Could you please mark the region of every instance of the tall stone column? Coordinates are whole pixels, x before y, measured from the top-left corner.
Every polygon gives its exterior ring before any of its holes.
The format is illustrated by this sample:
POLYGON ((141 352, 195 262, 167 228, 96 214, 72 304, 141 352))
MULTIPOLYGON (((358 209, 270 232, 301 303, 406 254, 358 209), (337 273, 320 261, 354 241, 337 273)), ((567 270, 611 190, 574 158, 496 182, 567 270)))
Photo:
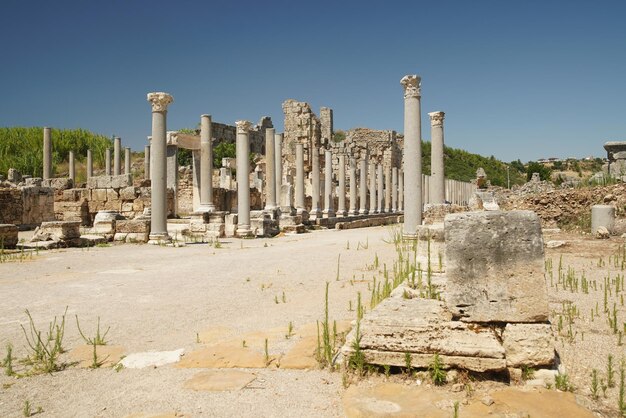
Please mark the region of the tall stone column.
POLYGON ((274 148, 275 156, 274 154, 275 162, 275 181, 276 199, 277 203, 280 199, 280 197, 282 182, 282 150, 283 134, 274 134, 274 148))
POLYGON ((212 143, 212 121, 211 116, 207 114, 202 114, 201 119, 200 146, 200 204, 198 208, 198 212, 211 212, 215 211, 215 207, 213 201, 212 166, 213 168, 212 143))
POLYGON ((398 168, 393 166, 392 171, 392 178, 391 195, 392 193, 391 200, 392 205, 391 207, 391 211, 393 212, 397 212, 398 210, 398 168))
POLYGON ((114 141, 114 156, 113 171, 113 175, 117 175, 116 176, 121 174, 121 138, 115 136, 114 141))
POLYGON ((392 179, 391 168, 389 165, 384 168, 385 175, 384 173, 385 179, 385 212, 391 212, 392 204, 392 179))
POLYGON ((423 206, 422 201, 422 185, 421 181, 422 175, 421 150, 421 105, 420 101, 421 95, 421 78, 415 75, 406 75, 401 80, 404 91, 404 172, 406 183, 404 194, 404 218, 403 237, 410 239, 417 239, 417 226, 421 224, 423 206))
POLYGON ((367 154, 360 160, 360 176, 359 193, 360 197, 359 202, 359 213, 363 215, 368 214, 367 201, 367 180, 368 176, 367 163, 367 154))
POLYGON ((112 175, 111 164, 111 152, 110 148, 107 148, 105 151, 105 175, 109 176, 112 175))
POLYGON ((87 162, 86 173, 86 177, 89 178, 93 176, 93 161, 92 152, 89 148, 87 151, 87 162))
POLYGON ((431 168, 430 191, 430 203, 441 204, 445 203, 445 192, 444 151, 444 143, 443 124, 445 113, 441 111, 429 113, 431 125, 431 168))
POLYGON ((146 145, 144 149, 144 179, 149 179, 151 178, 150 173, 151 168, 150 163, 150 157, 151 159, 150 150, 150 145, 146 145))
POLYGON ((124 174, 129 175, 127 174, 131 174, 131 151, 130 147, 125 147, 125 155, 124 159, 125 167, 124 174))
POLYGON ((377 201, 376 176, 377 174, 376 165, 374 162, 370 162, 369 167, 369 213, 372 214, 378 213, 377 201))
POLYGON ((324 207, 323 216, 328 218, 335 217, 334 205, 333 204, 333 194, 332 171, 332 151, 326 149, 325 154, 325 176, 324 199, 324 207))
POLYGON ((345 154, 342 150, 338 156, 339 163, 338 164, 338 205, 337 216, 343 217, 347 215, 346 208, 346 195, 345 160, 345 154))
POLYGON ((156 92, 147 94, 147 99, 150 103, 152 108, 152 137, 151 150, 153 154, 153 172, 151 184, 151 229, 148 244, 159 244, 170 240, 167 230, 167 203, 166 184, 167 180, 166 155, 166 118, 168 105, 173 102, 173 97, 167 93, 161 92, 156 92))
POLYGON ((314 143, 311 154, 312 158, 311 164, 312 176, 312 201, 310 215, 314 218, 319 218, 322 214, 320 208, 320 176, 319 153, 319 149, 316 143, 314 143))
POLYGON ((306 214, 305 199, 305 182, 304 159, 304 145, 300 142, 296 144, 295 152, 296 151, 295 161, 296 167, 295 194, 295 204, 298 215, 306 214))
POLYGON ((398 211, 402 212, 404 209, 404 173, 402 169, 400 169, 398 173, 398 211))
POLYGON ((73 151, 69 151, 68 161, 69 169, 69 178, 70 178, 72 182, 72 186, 75 187, 75 178, 76 180, 75 171, 75 162, 74 153, 73 151))
POLYGON ((384 187, 383 168, 382 164, 378 164, 377 167, 377 205, 378 213, 384 213, 384 204, 383 200, 384 196, 383 191, 384 193, 384 187))
POLYGON ((51 128, 47 127, 43 127, 43 179, 48 179, 52 178, 53 173, 52 166, 52 147, 51 132, 51 128))
POLYGON ((349 215, 358 215, 357 196, 357 189, 356 166, 356 160, 352 155, 349 159, 350 193, 349 211, 349 215))
POLYGON ((276 171, 275 150, 275 128, 267 128, 265 134, 265 148, 266 156, 265 154, 266 180, 266 199, 265 210, 270 211, 276 209, 277 205, 276 171))
POLYGON ((238 222, 236 235, 241 237, 251 235, 250 210, 249 159, 249 132, 252 126, 251 122, 244 120, 240 120, 236 122, 237 135, 236 139, 237 185, 238 207, 238 222))

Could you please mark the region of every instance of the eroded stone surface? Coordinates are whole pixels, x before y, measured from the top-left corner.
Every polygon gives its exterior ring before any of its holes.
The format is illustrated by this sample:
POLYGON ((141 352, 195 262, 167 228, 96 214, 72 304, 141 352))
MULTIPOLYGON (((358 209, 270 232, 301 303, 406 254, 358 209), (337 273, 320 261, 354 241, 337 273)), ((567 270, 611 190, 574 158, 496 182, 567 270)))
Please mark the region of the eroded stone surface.
POLYGON ((209 370, 197 374, 192 378, 184 383, 184 388, 198 391, 207 391, 211 392, 218 391, 230 391, 241 390, 255 379, 256 375, 252 373, 236 370, 209 370))
POLYGON ((447 215, 445 220, 446 260, 448 283, 447 305, 453 315, 464 321, 477 322, 536 322, 547 321, 549 312, 544 277, 544 264, 543 241, 539 219, 535 213, 529 211, 493 212, 472 212, 447 215))
POLYGON ((503 346, 506 352, 507 364, 509 367, 528 366, 540 366, 552 364, 554 360, 554 347, 555 343, 551 328, 549 324, 507 324, 503 333, 503 346))
POLYGON ((157 367, 178 362, 184 352, 184 348, 172 351, 150 352, 132 353, 120 361, 120 362, 124 367, 138 369, 148 367, 157 367))

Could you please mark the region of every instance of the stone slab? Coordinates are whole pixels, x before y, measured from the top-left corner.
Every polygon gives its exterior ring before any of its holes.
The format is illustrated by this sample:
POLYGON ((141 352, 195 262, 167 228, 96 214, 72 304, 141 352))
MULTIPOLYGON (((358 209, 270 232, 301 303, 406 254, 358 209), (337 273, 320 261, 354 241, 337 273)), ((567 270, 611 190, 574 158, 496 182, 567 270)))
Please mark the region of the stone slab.
POLYGON ((504 330, 502 338, 507 360, 507 367, 536 366, 547 366, 552 364, 555 359, 555 341, 550 324, 507 324, 504 330))
POLYGON ((149 367, 157 367, 173 363, 179 362, 181 357, 184 353, 184 349, 177 349, 179 350, 157 352, 153 351, 149 352, 132 353, 120 361, 120 364, 127 368, 138 369, 149 367))
MULTIPOLYGON (((96 345, 96 352, 98 363, 102 363, 100 367, 111 367, 118 363, 122 358, 126 350, 122 346, 106 345, 96 345)), ((78 362, 78 367, 85 368, 91 368, 94 360, 94 345, 83 344, 74 348, 69 352, 69 356, 72 362, 78 362)))
POLYGON ((530 211, 491 211, 453 214, 446 216, 444 224, 446 247, 446 271, 448 278, 446 303, 449 309, 455 317, 471 322, 543 322, 548 320, 548 309, 547 292, 544 277, 544 255, 540 221, 537 215, 530 211))
POLYGON ((209 370, 197 374, 192 378, 184 383, 184 388, 199 391, 213 392, 222 391, 234 391, 243 389, 256 378, 255 374, 248 372, 236 370, 209 370))

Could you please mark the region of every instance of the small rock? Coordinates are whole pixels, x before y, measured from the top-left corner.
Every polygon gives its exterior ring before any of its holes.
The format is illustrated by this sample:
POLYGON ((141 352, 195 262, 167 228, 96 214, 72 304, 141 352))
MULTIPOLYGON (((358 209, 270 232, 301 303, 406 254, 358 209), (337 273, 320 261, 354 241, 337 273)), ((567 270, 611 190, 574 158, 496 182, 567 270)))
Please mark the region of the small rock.
POLYGON ((494 402, 493 398, 491 396, 487 395, 481 399, 481 401, 482 403, 487 406, 491 406, 494 402))
POLYGON ((417 386, 421 386, 422 382, 422 381, 421 379, 417 379, 416 382, 416 384, 417 386))
POLYGON ((566 242, 564 241, 556 240, 546 241, 546 247, 549 248, 558 248, 566 245, 566 242))
POLYGON ((615 196, 613 194, 609 194, 605 196, 604 195, 603 201, 606 203, 610 202, 614 200, 615 200, 615 196))
POLYGON ((457 381, 458 377, 458 371, 453 369, 454 370, 449 370, 446 375, 446 380, 448 383, 452 383, 457 381))
POLYGON ((610 234, 607 228, 602 226, 601 226, 596 229, 595 237, 598 239, 608 239, 610 236, 610 234))
POLYGON ((451 388, 452 392, 461 392, 463 389, 464 385, 460 383, 457 383, 451 386, 453 387, 451 388))

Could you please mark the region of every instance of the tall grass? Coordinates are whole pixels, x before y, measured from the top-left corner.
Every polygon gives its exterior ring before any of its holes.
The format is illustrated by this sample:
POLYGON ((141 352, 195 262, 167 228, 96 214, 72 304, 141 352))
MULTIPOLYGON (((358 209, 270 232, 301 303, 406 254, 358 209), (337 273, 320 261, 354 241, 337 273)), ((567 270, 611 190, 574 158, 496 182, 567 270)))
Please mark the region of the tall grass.
MULTIPOLYGON (((43 170, 43 127, 0 127, 0 173, 6 175, 9 168, 15 168, 23 174, 41 177, 43 170)), ((68 160, 69 150, 74 151, 75 156, 78 161, 86 160, 87 149, 91 149, 95 168, 104 166, 105 149, 112 146, 112 141, 108 138, 83 129, 66 129, 62 130, 52 128, 51 133, 53 156, 53 166, 57 166, 68 160)))

